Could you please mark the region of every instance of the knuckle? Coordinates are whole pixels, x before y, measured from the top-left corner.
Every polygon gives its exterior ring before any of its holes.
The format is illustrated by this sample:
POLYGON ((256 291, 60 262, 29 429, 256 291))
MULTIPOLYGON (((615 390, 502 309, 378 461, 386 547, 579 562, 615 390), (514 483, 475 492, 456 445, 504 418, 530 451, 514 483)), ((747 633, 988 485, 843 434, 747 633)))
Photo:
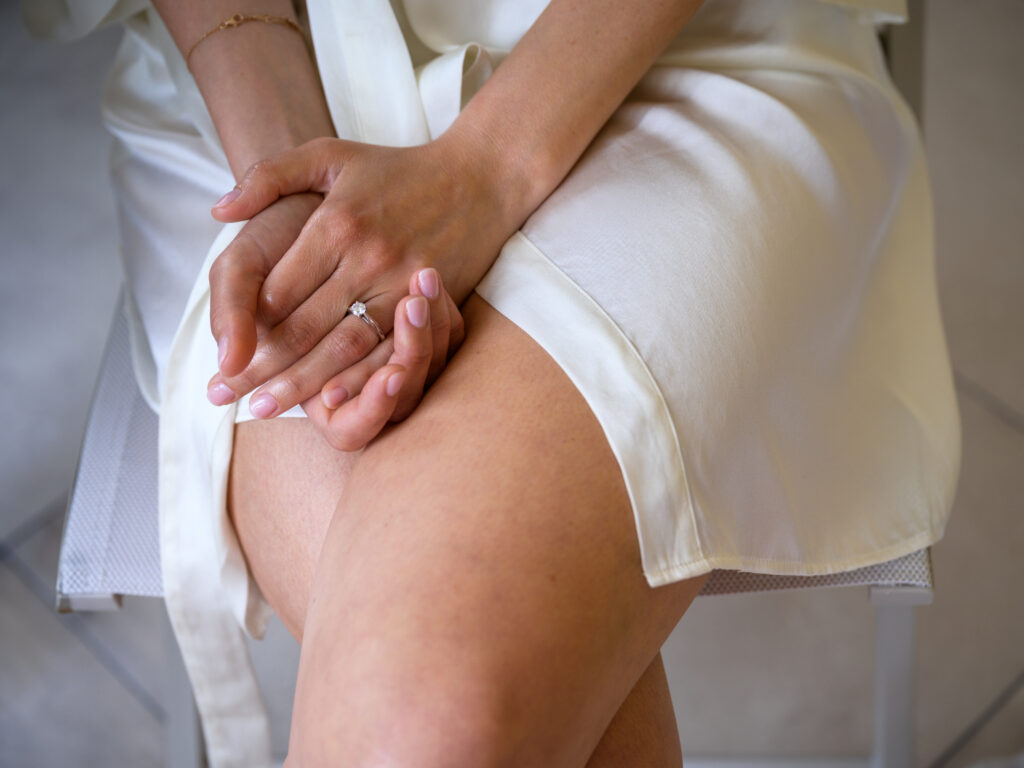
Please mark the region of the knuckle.
POLYGON ((450 329, 452 322, 451 315, 447 307, 442 303, 438 302, 429 304, 430 317, 431 321, 431 328, 436 331, 450 329))
POLYGON ((260 160, 251 165, 245 175, 243 183, 247 184, 254 183, 267 183, 275 174, 275 169, 276 163, 270 158, 260 160))
POLYGON ((306 398, 303 397, 303 380, 300 374, 293 371, 289 371, 280 375, 273 383, 272 388, 275 398, 278 402, 282 411, 290 407, 295 403, 306 398))
POLYGON ((363 249, 365 262, 368 268, 375 272, 383 270, 394 264, 395 247, 389 242, 385 235, 378 233, 370 233, 363 237, 364 244, 363 249))
POLYGON ((238 396, 251 392, 262 383, 262 378, 253 371, 247 370, 242 373, 225 381, 229 389, 238 396))
POLYGON ((308 142, 308 146, 315 152, 318 154, 323 153, 329 153, 332 149, 335 140, 329 137, 320 136, 313 139, 308 142))
POLYGON ((286 309, 288 306, 288 298, 285 290, 281 289, 271 288, 264 287, 259 296, 259 307, 262 314, 269 319, 280 318, 286 314, 286 309))
POLYGON ((251 263, 253 257, 260 257, 261 249, 258 239, 253 237, 248 223, 242 230, 212 263, 210 270, 210 278, 211 282, 227 280, 237 276, 241 268, 251 263))
POLYGON ((219 306, 211 302, 210 317, 210 322, 211 328, 215 336, 219 336, 221 331, 227 329, 230 325, 229 319, 232 314, 226 309, 219 306))
POLYGON ((212 263, 210 269, 209 277, 211 284, 218 283, 222 279, 227 268, 227 261, 230 257, 230 248, 221 253, 212 263))
POLYGON ((239 247, 234 242, 218 256, 211 265, 209 276, 211 286, 218 285, 229 279, 233 270, 238 257, 239 247))
POLYGON ((367 338, 367 333, 374 333, 368 328, 364 329, 353 325, 351 329, 341 328, 336 332, 329 335, 324 341, 325 351, 330 358, 342 364, 351 364, 365 357, 377 342, 376 334, 373 334, 372 340, 367 338))
POLYGON ((348 203, 336 201, 325 201, 310 217, 308 225, 321 241, 327 241, 330 245, 335 247, 348 237, 352 237, 357 233, 353 222, 358 218, 348 203))
POLYGON ((288 350, 302 354, 308 352, 320 339, 322 334, 310 320, 292 315, 280 326, 281 344, 288 350))
POLYGON ((410 363, 415 367, 420 367, 428 364, 433 359, 432 348, 428 345, 418 345, 411 350, 407 356, 410 363))

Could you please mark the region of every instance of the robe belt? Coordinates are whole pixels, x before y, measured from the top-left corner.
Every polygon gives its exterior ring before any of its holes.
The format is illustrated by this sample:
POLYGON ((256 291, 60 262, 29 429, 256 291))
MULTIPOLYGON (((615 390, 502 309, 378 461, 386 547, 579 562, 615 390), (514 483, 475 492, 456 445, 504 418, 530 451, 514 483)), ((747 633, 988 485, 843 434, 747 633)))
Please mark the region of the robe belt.
MULTIPOLYGON (((216 409, 207 402, 201 387, 217 354, 209 329, 208 268, 241 226, 227 225, 212 245, 173 342, 160 418, 160 519, 162 571, 167 609, 192 683, 202 724, 211 768, 260 768, 271 765, 269 724, 240 624, 260 636, 268 619, 266 606, 253 599, 259 589, 251 581, 225 508, 226 482, 237 404, 216 409)), ((403 146, 422 144, 443 133, 494 69, 484 48, 472 42, 443 53, 415 71, 400 27, 388 0, 309 0, 308 7, 319 69, 338 137, 380 145, 403 146)))

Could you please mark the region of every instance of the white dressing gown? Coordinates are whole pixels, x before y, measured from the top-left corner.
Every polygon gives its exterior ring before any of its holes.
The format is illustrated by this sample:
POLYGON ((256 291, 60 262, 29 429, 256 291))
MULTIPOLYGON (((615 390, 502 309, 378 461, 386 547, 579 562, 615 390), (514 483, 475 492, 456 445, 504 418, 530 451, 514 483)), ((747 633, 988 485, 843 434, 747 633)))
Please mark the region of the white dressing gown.
MULTIPOLYGON (((621 468, 633 507, 645 576, 653 587, 722 568, 781 574, 821 575, 894 559, 940 539, 952 503, 960 463, 960 426, 935 285, 932 202, 922 143, 914 118, 888 78, 873 24, 906 19, 903 0, 708 0, 603 129, 565 181, 508 242, 476 292, 535 339, 562 367, 596 414, 621 468)), ((168 608, 195 687, 213 766, 262 765, 270 759, 265 721, 241 630, 261 635, 270 612, 252 580, 224 508, 234 423, 248 418, 246 403, 216 409, 205 399, 205 383, 216 367, 216 347, 209 330, 208 266, 240 227, 212 222, 208 206, 234 184, 209 117, 179 54, 154 11, 100 0, 68 18, 42 4, 37 21, 66 36, 126 16, 127 33, 105 93, 105 117, 118 141, 114 160, 139 380, 160 417, 161 555, 168 608)), ((543 0, 407 0, 393 12, 386 0, 308 0, 319 69, 339 137, 409 146, 441 133, 546 4, 543 0)))

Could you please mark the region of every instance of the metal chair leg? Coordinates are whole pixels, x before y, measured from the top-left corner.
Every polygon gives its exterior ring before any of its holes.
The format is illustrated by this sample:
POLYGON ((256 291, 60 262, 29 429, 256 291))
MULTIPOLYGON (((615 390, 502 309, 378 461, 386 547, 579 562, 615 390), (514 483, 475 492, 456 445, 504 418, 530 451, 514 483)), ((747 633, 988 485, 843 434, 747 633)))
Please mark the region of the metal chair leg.
POLYGON ((913 764, 914 706, 914 611, 916 606, 930 602, 933 596, 930 589, 873 587, 870 591, 870 600, 876 607, 877 618, 875 664, 874 742, 871 765, 875 768, 910 768, 913 764))

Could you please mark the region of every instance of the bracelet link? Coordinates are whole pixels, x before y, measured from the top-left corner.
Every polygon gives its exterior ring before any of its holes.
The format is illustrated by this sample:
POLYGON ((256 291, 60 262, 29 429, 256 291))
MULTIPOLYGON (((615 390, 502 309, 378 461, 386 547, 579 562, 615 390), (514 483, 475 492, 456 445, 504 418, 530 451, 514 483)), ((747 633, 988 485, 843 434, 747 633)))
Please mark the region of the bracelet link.
POLYGON ((186 66, 189 67, 192 54, 201 43, 212 35, 220 31, 239 27, 248 22, 257 22, 268 23, 288 27, 299 33, 309 49, 309 45, 302 27, 293 19, 286 17, 273 16, 268 14, 262 14, 244 15, 240 13, 236 13, 201 35, 190 48, 185 56, 186 66))

